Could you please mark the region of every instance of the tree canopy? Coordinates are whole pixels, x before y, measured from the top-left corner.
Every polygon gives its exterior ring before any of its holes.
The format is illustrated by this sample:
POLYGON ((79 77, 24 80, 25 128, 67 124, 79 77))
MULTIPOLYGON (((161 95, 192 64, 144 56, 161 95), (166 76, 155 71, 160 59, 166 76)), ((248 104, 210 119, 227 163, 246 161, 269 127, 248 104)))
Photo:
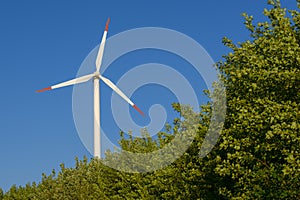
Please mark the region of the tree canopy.
POLYGON ((249 40, 236 44, 226 37, 222 42, 231 49, 230 53, 224 56, 224 59, 216 64, 216 68, 221 72, 220 79, 226 87, 227 106, 226 119, 218 142, 211 152, 203 158, 199 158, 199 152, 210 123, 211 110, 212 106, 210 102, 201 106, 201 113, 196 113, 187 106, 173 104, 174 110, 182 114, 183 119, 174 119, 173 125, 168 125, 165 132, 158 133, 158 139, 154 140, 145 133, 145 138, 124 137, 121 132, 120 146, 125 150, 133 152, 149 152, 161 148, 172 140, 176 134, 183 134, 181 127, 192 121, 197 121, 197 127, 191 131, 197 132, 192 144, 184 155, 168 166, 154 172, 142 173, 127 173, 110 168, 103 163, 112 161, 115 156, 123 156, 122 153, 114 153, 108 152, 103 162, 96 159, 90 159, 77 160, 74 168, 67 168, 62 164, 61 169, 57 174, 54 170, 50 175, 43 174, 41 182, 29 184, 21 187, 13 186, 5 193, 0 189, 0 199, 300 199, 300 61, 300 11, 288 11, 280 6, 280 2, 276 0, 269 0, 273 8, 264 10, 267 21, 254 24, 253 17, 244 14, 246 27, 250 32, 249 40))

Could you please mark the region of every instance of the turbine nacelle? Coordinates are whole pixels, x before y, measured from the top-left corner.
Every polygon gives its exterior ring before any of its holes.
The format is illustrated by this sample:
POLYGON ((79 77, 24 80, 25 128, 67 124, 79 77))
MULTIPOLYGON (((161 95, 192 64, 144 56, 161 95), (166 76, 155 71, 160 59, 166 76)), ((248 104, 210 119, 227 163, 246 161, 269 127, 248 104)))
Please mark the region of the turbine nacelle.
POLYGON ((95 73, 94 71, 94 78, 96 78, 100 79, 100 74, 97 70, 95 73))

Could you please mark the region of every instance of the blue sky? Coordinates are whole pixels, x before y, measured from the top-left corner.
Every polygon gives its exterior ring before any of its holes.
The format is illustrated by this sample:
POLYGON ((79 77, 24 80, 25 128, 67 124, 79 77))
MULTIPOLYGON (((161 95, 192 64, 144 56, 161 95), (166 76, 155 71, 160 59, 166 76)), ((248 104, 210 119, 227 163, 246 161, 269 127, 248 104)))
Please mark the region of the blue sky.
MULTIPOLYGON (((166 0, 162 1, 155 0, 149 1, 134 0, 128 1, 60 1, 56 0, 50 1, 31 0, 23 1, 0 1, 0 68, 1 72, 0 87, 1 94, 0 107, 0 187, 6 190, 13 184, 22 185, 34 181, 39 181, 42 173, 49 174, 53 168, 59 169, 59 163, 64 163, 68 166, 74 166, 74 157, 93 156, 86 150, 79 137, 74 124, 72 112, 72 87, 65 88, 41 94, 36 94, 35 90, 75 77, 85 57, 99 44, 107 17, 111 17, 111 22, 108 37, 133 28, 150 27, 160 27, 172 29, 183 33, 194 39, 203 46, 215 61, 219 61, 229 50, 221 44, 222 37, 226 36, 238 42, 249 38, 249 33, 244 27, 241 13, 246 12, 255 16, 255 21, 266 21, 262 13, 266 1, 234 0, 224 1, 220 0, 202 1, 197 0, 185 1, 166 0)), ((144 51, 115 62, 113 66, 106 71, 105 75, 115 81, 124 73, 136 65, 152 62, 172 64, 170 56, 166 52, 144 51), (118 66, 126 62, 128 66, 119 71, 118 66)), ((137 105, 141 105, 142 109, 146 112, 153 102, 165 105, 169 121, 175 116, 170 107, 170 102, 176 101, 169 91, 158 88, 145 88, 140 89, 133 97, 137 105), (171 98, 161 98, 165 95, 171 98)), ((104 128, 112 133, 112 138, 118 139, 118 129, 115 124, 107 119, 104 128)), ((143 124, 147 124, 149 120, 147 116, 141 120, 136 114, 132 113, 134 119, 143 124)), ((289 8, 295 8, 295 1, 286 0, 282 3, 289 8)), ((183 68, 181 73, 192 77, 193 72, 183 68)), ((109 97, 111 91, 103 86, 103 95, 109 97)), ((110 115, 108 108, 102 115, 110 115)), ((205 88, 198 88, 196 83, 195 89, 200 91, 205 88)))

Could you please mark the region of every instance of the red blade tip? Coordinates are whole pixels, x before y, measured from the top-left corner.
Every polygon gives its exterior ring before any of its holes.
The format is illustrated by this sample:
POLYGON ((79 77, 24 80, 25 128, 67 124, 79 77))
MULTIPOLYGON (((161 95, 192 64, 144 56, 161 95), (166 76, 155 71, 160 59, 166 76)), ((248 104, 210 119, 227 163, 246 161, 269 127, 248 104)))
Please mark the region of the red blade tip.
POLYGON ((110 18, 109 17, 106 23, 105 31, 108 31, 108 27, 110 22, 110 18))
POLYGON ((45 88, 40 90, 35 91, 37 92, 42 92, 53 89, 50 87, 45 88))
POLYGON ((136 105, 132 106, 143 116, 145 116, 145 115, 136 105))

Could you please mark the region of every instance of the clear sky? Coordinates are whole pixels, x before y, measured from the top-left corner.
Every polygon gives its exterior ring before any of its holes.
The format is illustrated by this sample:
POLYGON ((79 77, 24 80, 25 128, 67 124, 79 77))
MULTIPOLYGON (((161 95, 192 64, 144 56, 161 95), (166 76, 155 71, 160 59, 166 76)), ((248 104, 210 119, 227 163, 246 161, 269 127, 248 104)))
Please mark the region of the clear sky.
MULTIPOLYGON (((1 93, 0 106, 0 187, 6 190, 13 184, 23 185, 28 182, 39 181, 42 173, 50 174, 52 169, 59 169, 59 164, 64 163, 70 167, 74 165, 75 157, 82 159, 83 156, 92 157, 81 141, 74 124, 72 110, 72 87, 65 88, 40 94, 36 94, 35 90, 75 77, 85 57, 99 44, 107 17, 111 18, 110 28, 108 38, 119 33, 130 29, 144 27, 160 27, 172 29, 186 34, 201 44, 215 61, 219 61, 229 50, 221 44, 222 37, 226 36, 238 42, 249 38, 249 33, 244 27, 241 13, 245 12, 255 16, 255 21, 267 21, 262 13, 267 1, 235 0, 212 0, 206 1, 192 0, 188 1, 166 0, 160 1, 156 0, 148 1, 138 0, 119 1, 115 0, 103 1, 96 0, 86 1, 30 0, 24 1, 6 0, 0 2, 0 89, 1 93)), ((163 52, 145 51, 128 58, 124 57, 104 74, 115 81, 125 72, 135 65, 152 62, 173 64, 168 63, 169 55, 163 52), (127 67, 120 70, 122 63, 127 63, 127 67)), ((175 116, 170 107, 170 103, 177 100, 170 95, 168 90, 153 89, 145 87, 139 90, 133 97, 136 103, 147 113, 151 103, 162 103, 166 108, 169 121, 175 116), (165 95, 173 98, 163 98, 165 95)), ((118 140, 118 129, 114 123, 107 120, 103 126, 106 131, 114 134, 113 139, 118 140)), ((283 5, 289 8, 297 8, 294 0, 284 0, 283 5)), ((150 121, 147 115, 142 121, 133 113, 135 119, 142 124, 146 124, 150 121)), ((110 99, 111 92, 106 86, 100 86, 105 91, 103 95, 110 99)), ((193 72, 183 68, 182 73, 192 77, 193 72)), ((111 111, 108 109, 102 112, 102 116, 109 116, 111 111)), ((206 88, 199 88, 199 95, 201 90, 206 88)))

